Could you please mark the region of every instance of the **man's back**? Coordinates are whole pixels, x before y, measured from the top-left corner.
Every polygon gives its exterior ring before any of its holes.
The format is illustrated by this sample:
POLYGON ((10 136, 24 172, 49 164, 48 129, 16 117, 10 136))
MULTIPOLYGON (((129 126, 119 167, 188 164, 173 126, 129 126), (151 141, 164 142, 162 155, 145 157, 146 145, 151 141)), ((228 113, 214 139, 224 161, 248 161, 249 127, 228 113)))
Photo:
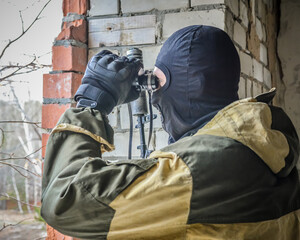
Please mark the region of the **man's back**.
MULTIPOLYGON (((86 149, 93 148, 96 143, 92 138, 79 134, 61 131, 53 134, 56 143, 51 140, 48 155, 48 161, 64 162, 69 157, 69 163, 54 172, 50 172, 53 162, 45 166, 44 180, 49 179, 48 187, 44 189, 42 214, 51 225, 66 234, 92 239, 244 239, 299 239, 299 218, 300 194, 298 175, 294 165, 298 152, 298 139, 293 127, 286 116, 281 110, 251 99, 235 102, 219 112, 210 122, 193 136, 184 138, 159 151, 152 153, 148 159, 108 162, 96 157, 97 153, 86 149), (275 148, 281 143, 281 149, 274 154, 268 151, 275 148), (59 150, 53 145, 60 146, 59 150), (77 149, 75 155, 73 147, 77 149), (84 157, 90 154, 90 158, 84 157)), ((71 109, 61 120, 59 125, 77 123, 81 112, 74 114, 71 109)), ((92 130, 93 121, 83 121, 81 127, 92 130)), ((98 128, 98 133, 108 128, 104 122, 103 129, 98 128)))

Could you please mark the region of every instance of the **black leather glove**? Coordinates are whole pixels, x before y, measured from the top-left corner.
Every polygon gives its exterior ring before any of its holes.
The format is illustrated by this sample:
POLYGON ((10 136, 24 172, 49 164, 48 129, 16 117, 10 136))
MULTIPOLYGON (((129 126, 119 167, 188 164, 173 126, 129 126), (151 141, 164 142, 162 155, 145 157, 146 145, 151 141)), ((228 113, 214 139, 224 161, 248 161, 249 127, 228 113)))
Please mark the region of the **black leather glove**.
POLYGON ((129 59, 126 57, 120 57, 107 50, 104 50, 97 54, 89 61, 81 84, 76 93, 74 98, 77 102, 77 107, 90 107, 98 110, 104 114, 109 114, 115 106, 132 101, 138 98, 139 92, 131 85, 138 75, 139 70, 143 67, 141 62, 136 58, 129 59))

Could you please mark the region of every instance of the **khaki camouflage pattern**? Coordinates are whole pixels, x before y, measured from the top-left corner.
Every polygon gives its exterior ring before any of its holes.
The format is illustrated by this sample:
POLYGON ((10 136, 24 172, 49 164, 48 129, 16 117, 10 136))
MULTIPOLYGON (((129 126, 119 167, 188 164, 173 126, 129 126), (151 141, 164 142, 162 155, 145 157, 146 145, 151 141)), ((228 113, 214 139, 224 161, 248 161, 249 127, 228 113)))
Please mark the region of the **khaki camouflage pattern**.
POLYGON ((298 139, 290 120, 280 110, 253 98, 249 98, 234 102, 222 110, 208 123, 193 136, 186 137, 158 151, 153 152, 148 159, 109 161, 101 158, 102 152, 113 150, 113 131, 108 122, 99 112, 88 108, 84 109, 71 108, 65 112, 52 132, 47 145, 43 178, 42 208, 41 213, 48 224, 64 234, 83 239, 204 239, 218 240, 223 239, 260 239, 264 240, 289 239, 300 240, 300 194, 298 176, 295 164, 299 149, 298 139), (274 118, 278 113, 281 119, 274 118))

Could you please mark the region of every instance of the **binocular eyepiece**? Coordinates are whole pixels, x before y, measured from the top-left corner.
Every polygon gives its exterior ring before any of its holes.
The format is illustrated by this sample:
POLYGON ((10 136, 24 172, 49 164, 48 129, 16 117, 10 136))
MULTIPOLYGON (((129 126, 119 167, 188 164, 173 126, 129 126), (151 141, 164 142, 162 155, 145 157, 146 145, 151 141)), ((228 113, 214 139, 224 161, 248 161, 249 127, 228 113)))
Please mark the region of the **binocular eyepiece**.
MULTIPOLYGON (((142 91, 144 90, 151 91, 155 91, 159 86, 159 82, 157 77, 150 71, 145 71, 142 75, 138 76, 138 78, 134 81, 133 86, 135 86, 138 91, 142 91)), ((143 64, 143 59, 142 52, 140 49, 136 48, 133 48, 127 51, 127 57, 130 58, 136 58, 140 60, 143 64)))
POLYGON ((149 91, 154 91, 159 87, 159 83, 158 78, 154 75, 153 75, 151 71, 146 71, 143 75, 139 76, 133 84, 133 86, 135 86, 138 91, 146 90, 149 91))

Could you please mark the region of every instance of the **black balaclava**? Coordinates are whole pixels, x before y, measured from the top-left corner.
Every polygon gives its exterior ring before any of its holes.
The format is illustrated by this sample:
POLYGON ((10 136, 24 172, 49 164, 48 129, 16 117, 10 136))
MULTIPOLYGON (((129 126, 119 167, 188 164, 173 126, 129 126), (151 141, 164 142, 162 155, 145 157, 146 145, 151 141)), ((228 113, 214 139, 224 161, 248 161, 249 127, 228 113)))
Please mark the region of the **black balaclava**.
POLYGON ((161 117, 163 128, 169 135, 169 143, 174 142, 184 136, 193 134, 200 128, 213 118, 218 111, 234 101, 238 99, 238 86, 240 74, 240 62, 238 54, 234 45, 228 35, 223 31, 215 27, 199 25, 194 25, 179 30, 171 35, 163 45, 156 60, 155 66, 162 70, 166 77, 166 84, 161 88, 153 93, 152 103, 161 113, 161 117))

